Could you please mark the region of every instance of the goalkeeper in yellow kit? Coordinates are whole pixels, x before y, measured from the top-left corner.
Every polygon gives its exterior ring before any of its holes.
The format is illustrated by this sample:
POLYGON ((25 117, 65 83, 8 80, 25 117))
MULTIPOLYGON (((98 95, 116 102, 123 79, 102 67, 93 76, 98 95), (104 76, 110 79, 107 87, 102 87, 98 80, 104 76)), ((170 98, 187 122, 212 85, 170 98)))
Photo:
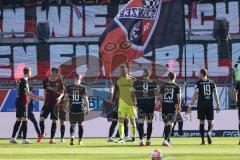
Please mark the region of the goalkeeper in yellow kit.
POLYGON ((123 137, 124 135, 124 120, 125 118, 129 118, 130 119, 132 134, 132 141, 135 142, 136 127, 135 118, 136 113, 135 106, 135 102, 133 92, 133 87, 135 79, 129 75, 128 74, 128 70, 126 65, 121 65, 121 75, 117 80, 115 84, 114 90, 113 103, 118 102, 118 113, 119 127, 119 131, 120 139, 116 142, 119 143, 124 143, 123 137))

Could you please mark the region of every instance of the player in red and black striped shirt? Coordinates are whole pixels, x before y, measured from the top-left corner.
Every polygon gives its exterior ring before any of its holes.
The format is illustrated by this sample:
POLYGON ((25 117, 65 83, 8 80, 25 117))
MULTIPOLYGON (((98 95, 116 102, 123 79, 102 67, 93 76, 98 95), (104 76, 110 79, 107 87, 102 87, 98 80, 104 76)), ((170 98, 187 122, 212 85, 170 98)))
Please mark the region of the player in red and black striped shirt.
POLYGON ((61 101, 64 95, 64 86, 62 77, 61 77, 58 69, 56 68, 52 68, 50 77, 48 79, 44 80, 43 85, 45 97, 45 101, 40 116, 40 124, 41 136, 38 140, 39 143, 42 140, 44 133, 45 126, 44 123, 45 120, 48 116, 50 113, 50 117, 52 121, 51 132, 50 144, 55 144, 54 137, 56 132, 58 116, 58 108, 61 101))

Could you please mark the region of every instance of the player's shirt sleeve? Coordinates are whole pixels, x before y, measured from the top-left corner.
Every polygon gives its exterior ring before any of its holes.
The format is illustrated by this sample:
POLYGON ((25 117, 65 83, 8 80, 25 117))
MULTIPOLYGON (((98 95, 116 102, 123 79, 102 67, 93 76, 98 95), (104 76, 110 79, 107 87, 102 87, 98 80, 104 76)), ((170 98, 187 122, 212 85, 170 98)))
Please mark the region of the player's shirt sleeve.
POLYGON ((135 77, 131 76, 129 77, 132 79, 132 83, 133 85, 136 80, 137 82, 137 79, 135 77))
POLYGON ((154 83, 154 95, 157 96, 159 95, 159 89, 160 89, 159 85, 155 82, 154 83))
POLYGON ((113 104, 116 104, 118 99, 119 93, 119 87, 117 82, 119 81, 117 80, 114 85, 114 89, 113 100, 113 104))
POLYGON ((143 91, 142 88, 142 84, 140 80, 138 80, 134 82, 133 91, 133 92, 138 100, 140 97, 141 99, 143 91))
POLYGON ((137 90, 138 82, 139 81, 134 81, 133 86, 134 89, 137 90))
POLYGON ((197 92, 198 94, 199 90, 199 82, 197 82, 194 87, 195 92, 197 92))
POLYGON ((48 85, 47 82, 48 84, 48 80, 46 78, 43 82, 43 89, 47 89, 48 85))
POLYGON ((64 92, 65 87, 63 81, 64 80, 60 80, 59 84, 60 84, 58 88, 58 91, 62 93, 64 92))
POLYGON ((160 89, 160 94, 164 94, 165 90, 164 92, 164 85, 162 85, 160 89))
POLYGON ((159 89, 159 87, 155 81, 154 84, 154 89, 159 89))
POLYGON ((178 84, 176 91, 176 94, 179 95, 181 95, 181 88, 178 84))
POLYGON ((65 88, 64 93, 67 93, 68 95, 68 89, 69 85, 66 85, 65 88))
POLYGON ((85 86, 84 88, 83 95, 86 96, 87 96, 87 90, 85 86))
POLYGON ((217 89, 216 85, 212 80, 211 85, 213 93, 215 91, 217 91, 217 89))
POLYGON ((165 84, 163 84, 160 89, 160 93, 161 95, 165 94, 165 84))
POLYGON ((22 86, 23 90, 28 89, 29 91, 29 86, 27 82, 28 81, 23 78, 22 81, 22 86))

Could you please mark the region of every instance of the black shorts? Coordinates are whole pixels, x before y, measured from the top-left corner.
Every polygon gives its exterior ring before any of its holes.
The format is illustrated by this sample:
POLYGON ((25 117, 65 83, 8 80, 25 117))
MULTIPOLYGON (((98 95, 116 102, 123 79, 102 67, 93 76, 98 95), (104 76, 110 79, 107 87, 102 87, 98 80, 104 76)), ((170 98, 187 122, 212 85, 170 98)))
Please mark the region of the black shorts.
POLYGON ((118 120, 118 110, 113 110, 112 113, 112 119, 117 120, 118 120))
POLYGON ((176 105, 174 104, 170 104, 166 103, 164 104, 163 102, 162 107, 162 113, 175 113, 176 111, 176 105))
POLYGON ((154 111, 155 102, 155 98, 145 99, 147 98, 143 99, 138 99, 137 102, 137 106, 138 108, 142 108, 146 111, 148 112, 152 112, 153 109, 154 111))
POLYGON ((70 123, 78 123, 76 122, 81 123, 84 121, 85 117, 85 112, 79 112, 75 113, 73 112, 69 112, 69 119, 70 123))
POLYGON ((118 112, 117 108, 113 108, 113 110, 108 112, 107 114, 107 118, 108 122, 111 122, 113 120, 118 120, 118 112))
POLYGON ((16 105, 16 118, 27 118, 28 116, 27 107, 22 105, 18 105, 20 104, 16 105))
POLYGON ((50 113, 50 119, 53 120, 58 120, 58 110, 56 106, 46 106, 44 105, 41 111, 40 116, 40 117, 44 117, 46 119, 49 115, 50 113))
POLYGON ((199 106, 197 108, 197 115, 199 120, 214 120, 214 111, 213 107, 199 106))
POLYGON ((154 114, 154 104, 150 106, 148 106, 138 105, 138 119, 141 120, 153 120, 154 114))
POLYGON ((176 121, 177 113, 175 112, 162 112, 162 119, 164 123, 170 122, 174 123, 176 121))

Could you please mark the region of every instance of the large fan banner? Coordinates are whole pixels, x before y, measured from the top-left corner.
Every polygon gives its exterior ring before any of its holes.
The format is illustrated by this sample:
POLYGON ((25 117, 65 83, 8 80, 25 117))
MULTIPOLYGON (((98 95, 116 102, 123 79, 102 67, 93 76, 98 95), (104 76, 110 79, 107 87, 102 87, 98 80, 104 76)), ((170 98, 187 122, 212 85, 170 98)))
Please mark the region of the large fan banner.
POLYGON ((129 65, 130 74, 134 76, 142 76, 141 72, 142 68, 149 68, 152 72, 153 76, 163 78, 168 75, 163 73, 167 70, 176 72, 178 78, 198 78, 197 74, 200 68, 207 68, 209 72, 209 76, 225 83, 225 79, 229 79, 231 73, 240 55, 240 41, 239 37, 240 29, 239 17, 240 6, 240 2, 235 0, 221 1, 216 2, 210 1, 205 1, 196 4, 194 15, 190 19, 189 16, 192 7, 188 4, 184 4, 185 22, 185 28, 188 30, 190 25, 192 30, 191 34, 192 39, 188 40, 186 46, 182 45, 182 23, 181 12, 182 6, 178 0, 155 3, 157 7, 150 7, 152 3, 158 1, 135 1, 131 1, 127 5, 119 7, 119 13, 112 24, 107 27, 106 23, 107 5, 93 5, 77 6, 83 17, 78 17, 74 9, 69 6, 50 6, 49 9, 41 10, 41 6, 29 7, 8 8, 0 10, 0 32, 36 32, 37 23, 41 21, 49 21, 51 37, 59 40, 51 39, 46 43, 40 44, 29 35, 27 35, 32 40, 21 39, 27 36, 23 34, 15 34, 3 35, 0 41, 0 80, 7 82, 21 77, 23 66, 30 66, 32 69, 33 79, 43 79, 47 77, 51 67, 60 67, 62 73, 66 78, 70 74, 76 72, 80 73, 87 77, 105 78, 107 74, 113 76, 118 74, 118 68, 114 70, 109 67, 109 71, 106 71, 102 64, 110 66, 114 63, 116 68, 119 64, 114 62, 111 58, 117 59, 123 62, 127 60, 132 61, 129 65), (211 36, 214 25, 214 20, 218 17, 223 17, 228 21, 229 29, 232 38, 228 51, 222 50, 217 41, 211 36), (115 43, 109 43, 109 36, 117 30, 121 37, 116 34, 110 40, 115 43), (103 35, 101 39, 101 50, 99 50, 98 39, 99 35, 103 35), (124 43, 116 43, 117 39, 121 40, 122 37, 124 43), (154 33, 149 32, 151 28, 155 28, 154 33), (155 27, 153 18, 158 22, 155 27), (107 42, 111 45, 104 45, 103 42, 107 44, 107 42), (210 39, 204 39, 205 36, 210 39), (134 52, 127 52, 130 50, 134 52))
MULTIPOLYGON (((70 73, 80 73, 85 77, 94 77, 101 79, 105 77, 105 73, 102 63, 101 57, 99 54, 99 48, 97 42, 79 43, 69 43, 54 43, 40 44, 28 43, 24 45, 22 43, 16 44, 2 44, 0 47, 0 80, 4 80, 6 81, 21 78, 22 74, 22 69, 26 66, 32 67, 32 73, 33 79, 38 79, 42 80, 48 76, 51 67, 57 67, 61 68, 61 73, 66 77, 70 76, 70 73)), ((218 52, 219 48, 218 44, 216 42, 208 41, 195 41, 195 43, 186 45, 186 77, 189 78, 194 79, 198 77, 199 68, 208 68, 209 76, 216 79, 225 81, 229 77, 231 66, 227 64, 221 64, 220 62, 224 61, 220 52, 218 52)), ((157 78, 162 78, 167 77, 167 74, 163 74, 164 68, 171 71, 175 71, 179 79, 180 78, 184 78, 185 72, 183 49, 183 45, 174 45, 156 49, 152 52, 148 53, 143 56, 136 59, 128 66, 129 68, 130 74, 137 77, 142 75, 143 68, 148 68, 152 71, 152 75, 157 78)), ((237 63, 240 51, 240 40, 236 40, 230 45, 232 56, 231 63, 232 61, 232 68, 237 63)), ((120 72, 119 67, 111 74, 115 77, 118 76, 120 72)))
POLYGON ((108 26, 104 32, 100 40, 100 52, 105 69, 107 77, 111 76, 111 72, 117 68, 120 64, 124 63, 128 63, 146 54, 156 48, 178 44, 183 44, 184 40, 184 24, 183 11, 183 5, 180 0, 165 1, 155 0, 131 0, 126 6, 121 9, 115 18, 113 23, 108 26))

